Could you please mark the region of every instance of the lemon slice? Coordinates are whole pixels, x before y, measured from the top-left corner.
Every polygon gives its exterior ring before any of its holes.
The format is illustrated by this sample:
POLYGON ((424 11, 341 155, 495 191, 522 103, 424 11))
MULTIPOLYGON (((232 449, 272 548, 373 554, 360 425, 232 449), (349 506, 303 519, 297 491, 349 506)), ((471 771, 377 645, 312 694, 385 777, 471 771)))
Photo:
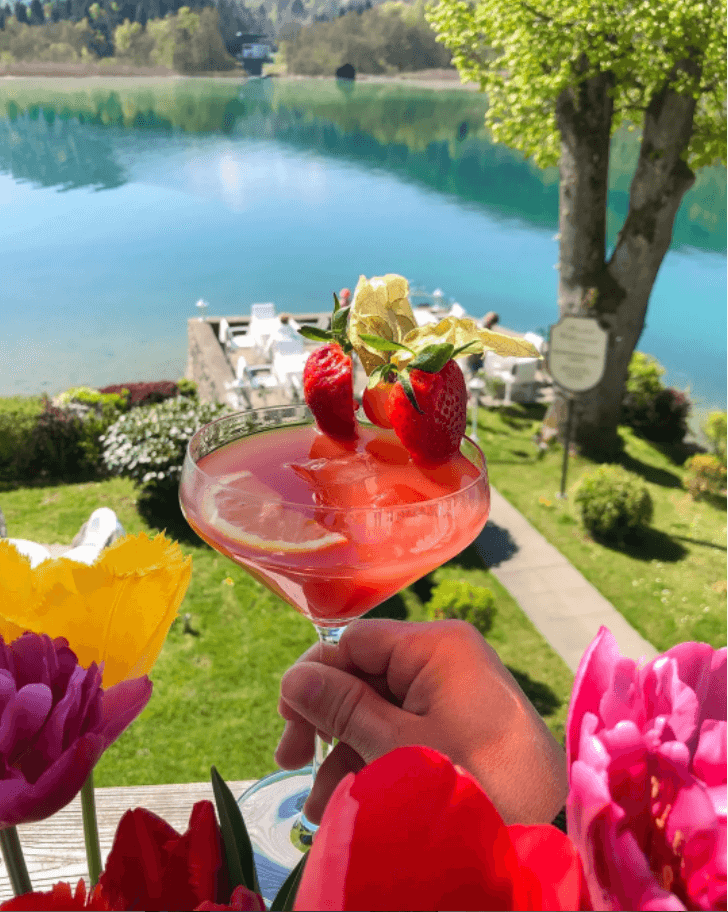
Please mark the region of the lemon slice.
POLYGON ((219 482, 210 486, 204 494, 201 505, 201 512, 205 522, 224 535, 230 540, 262 552, 291 554, 316 552, 348 542, 345 536, 328 530, 313 519, 289 505, 284 505, 278 495, 258 481, 248 471, 222 476, 219 482))

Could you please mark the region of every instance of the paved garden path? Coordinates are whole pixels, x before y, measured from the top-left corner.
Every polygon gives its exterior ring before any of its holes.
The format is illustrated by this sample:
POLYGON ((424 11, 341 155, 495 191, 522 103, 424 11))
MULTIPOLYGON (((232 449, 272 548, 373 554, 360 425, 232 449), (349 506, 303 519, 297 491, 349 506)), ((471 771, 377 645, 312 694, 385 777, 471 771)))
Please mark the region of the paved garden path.
POLYGON ((576 671, 582 655, 603 624, 615 637, 623 654, 637 661, 655 657, 659 652, 631 627, 621 614, 550 544, 528 522, 528 521, 491 486, 492 501, 489 521, 475 544, 480 556, 499 582, 506 588, 538 630, 572 670, 576 671))

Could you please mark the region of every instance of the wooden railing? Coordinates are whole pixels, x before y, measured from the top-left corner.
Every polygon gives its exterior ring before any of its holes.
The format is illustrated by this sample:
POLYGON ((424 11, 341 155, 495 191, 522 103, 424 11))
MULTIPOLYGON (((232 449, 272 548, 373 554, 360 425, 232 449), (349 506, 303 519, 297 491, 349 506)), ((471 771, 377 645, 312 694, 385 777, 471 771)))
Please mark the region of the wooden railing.
MULTIPOLYGON (((68 881, 74 889, 79 877, 88 880, 80 799, 78 795, 68 806, 43 822, 18 826, 18 831, 33 889, 37 891, 48 891, 57 881, 68 881)), ((206 799, 214 801, 211 784, 206 782, 166 785, 96 788, 95 793, 101 851, 104 862, 111 847, 118 823, 125 811, 138 807, 143 807, 155 813, 181 834, 187 829, 191 810, 195 802, 206 799)), ((13 893, 5 866, 0 855, 0 902, 10 898, 13 893)), ((228 782, 229 787, 237 799, 254 780, 228 782)))

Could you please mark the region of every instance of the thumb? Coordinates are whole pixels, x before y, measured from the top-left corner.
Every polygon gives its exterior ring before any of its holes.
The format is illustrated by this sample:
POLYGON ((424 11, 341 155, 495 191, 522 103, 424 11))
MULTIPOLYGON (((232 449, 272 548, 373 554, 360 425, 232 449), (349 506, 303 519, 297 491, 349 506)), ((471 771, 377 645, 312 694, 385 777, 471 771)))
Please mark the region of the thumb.
POLYGON ((281 698, 296 712, 318 730, 349 745, 368 763, 398 746, 403 730, 402 717, 411 715, 381 697, 364 681, 339 669, 312 662, 298 662, 285 673, 281 681, 281 698))

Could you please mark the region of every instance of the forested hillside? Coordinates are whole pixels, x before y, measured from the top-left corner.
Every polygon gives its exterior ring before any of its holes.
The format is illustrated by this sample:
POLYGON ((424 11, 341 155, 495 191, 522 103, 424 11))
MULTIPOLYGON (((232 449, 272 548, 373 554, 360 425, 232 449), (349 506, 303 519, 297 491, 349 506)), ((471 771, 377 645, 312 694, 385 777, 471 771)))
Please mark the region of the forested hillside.
POLYGON ((360 73, 379 74, 448 67, 452 64, 449 51, 436 41, 435 35, 424 17, 425 0, 409 3, 396 1, 353 11, 327 22, 319 22, 300 28, 292 40, 281 42, 287 72, 292 74, 313 75, 332 75, 341 64, 350 63, 360 73))
POLYGON ((424 1, 375 3, 371 0, 266 0, 246 6, 243 0, 53 0, 49 2, 16 0, 0 6, 0 67, 20 62, 69 64, 105 61, 143 67, 162 67, 183 73, 231 70, 239 65, 235 60, 246 34, 262 34, 280 52, 285 72, 306 75, 332 75, 343 62, 352 64, 357 72, 378 74, 450 66, 450 54, 436 39, 424 16, 424 1))

